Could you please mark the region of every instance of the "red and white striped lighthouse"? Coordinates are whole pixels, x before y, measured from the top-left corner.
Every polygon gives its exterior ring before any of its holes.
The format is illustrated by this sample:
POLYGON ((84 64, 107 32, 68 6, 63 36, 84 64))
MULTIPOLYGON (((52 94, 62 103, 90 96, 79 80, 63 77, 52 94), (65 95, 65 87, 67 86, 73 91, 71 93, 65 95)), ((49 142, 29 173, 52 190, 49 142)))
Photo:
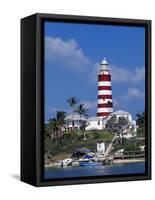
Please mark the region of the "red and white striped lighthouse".
POLYGON ((100 62, 100 67, 98 77, 98 103, 97 116, 100 117, 104 117, 108 116, 111 112, 113 112, 112 94, 111 83, 111 71, 108 63, 105 57, 101 63, 100 62))

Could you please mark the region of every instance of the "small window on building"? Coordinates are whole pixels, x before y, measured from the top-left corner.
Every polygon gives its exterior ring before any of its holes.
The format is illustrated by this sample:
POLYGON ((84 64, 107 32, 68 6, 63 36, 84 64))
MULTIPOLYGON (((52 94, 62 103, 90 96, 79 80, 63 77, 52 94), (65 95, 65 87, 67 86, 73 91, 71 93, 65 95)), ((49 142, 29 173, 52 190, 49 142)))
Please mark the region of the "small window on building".
POLYGON ((100 121, 98 121, 98 125, 100 125, 100 121))

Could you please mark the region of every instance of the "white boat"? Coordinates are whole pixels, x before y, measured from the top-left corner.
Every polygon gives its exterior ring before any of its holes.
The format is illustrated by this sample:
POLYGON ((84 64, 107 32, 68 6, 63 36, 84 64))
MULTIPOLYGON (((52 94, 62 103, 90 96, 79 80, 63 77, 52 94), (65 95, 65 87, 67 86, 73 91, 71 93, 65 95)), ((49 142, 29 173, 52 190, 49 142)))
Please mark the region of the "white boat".
POLYGON ((73 159, 70 158, 62 160, 61 165, 62 166, 68 166, 72 164, 72 160, 73 159))
POLYGON ((80 161, 79 162, 80 166, 96 166, 96 162, 95 162, 91 160, 85 159, 80 161))

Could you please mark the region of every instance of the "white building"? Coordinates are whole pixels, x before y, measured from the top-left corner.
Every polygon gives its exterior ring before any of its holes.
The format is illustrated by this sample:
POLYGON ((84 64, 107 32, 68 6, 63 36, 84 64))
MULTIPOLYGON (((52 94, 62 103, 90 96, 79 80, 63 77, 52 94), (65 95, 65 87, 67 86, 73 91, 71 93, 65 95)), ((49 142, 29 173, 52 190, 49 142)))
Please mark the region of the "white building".
POLYGON ((66 127, 66 129, 70 131, 75 130, 79 130, 81 125, 81 121, 86 121, 87 123, 87 119, 84 117, 79 115, 79 114, 74 113, 72 114, 71 114, 65 117, 66 127))
POLYGON ((66 123, 66 129, 70 131, 75 130, 79 130, 81 125, 81 122, 84 121, 86 122, 86 130, 103 130, 105 127, 107 120, 111 117, 115 115, 118 120, 120 118, 118 117, 123 117, 129 120, 130 124, 129 128, 124 130, 124 136, 127 138, 133 137, 134 135, 130 133, 129 134, 129 130, 132 126, 133 127, 133 131, 136 135, 137 128, 136 125, 136 121, 134 120, 132 120, 132 116, 131 113, 122 110, 118 110, 118 111, 112 113, 108 115, 109 116, 105 118, 97 117, 92 117, 86 118, 77 114, 74 113, 67 116, 66 117, 65 119, 66 123))
POLYGON ((130 124, 129 128, 126 128, 124 131, 124 137, 129 138, 130 138, 136 135, 137 128, 136 125, 136 121, 134 120, 132 120, 132 116, 131 113, 122 110, 118 110, 118 111, 112 113, 108 115, 109 116, 105 118, 97 117, 92 117, 86 118, 77 114, 74 113, 67 116, 66 117, 65 119, 66 123, 66 129, 70 131, 75 130, 79 130, 81 125, 81 122, 84 121, 86 122, 86 130, 103 130, 105 127, 107 120, 111 117, 115 115, 118 120, 120 118, 118 117, 123 117, 129 120, 130 124), (129 130, 132 126, 133 128, 133 132, 136 134, 131 134, 129 131, 129 130))
POLYGON ((110 117, 115 116, 116 116, 116 117, 118 121, 119 117, 123 117, 127 119, 128 119, 130 124, 128 128, 124 129, 124 137, 129 138, 130 138, 136 135, 137 130, 136 121, 134 120, 132 120, 132 116, 131 113, 121 110, 119 110, 117 111, 112 113, 108 115, 109 116, 105 118, 95 117, 91 117, 87 119, 88 124, 86 128, 86 130, 101 130, 105 128, 106 123, 109 118, 110 120, 110 117), (132 127, 133 129, 133 133, 132 133, 129 131, 132 127))
POLYGON ((117 110, 119 111, 116 111, 112 113, 107 117, 110 118, 110 117, 115 115, 118 121, 119 117, 123 117, 127 119, 131 122, 132 122, 132 117, 131 113, 121 110, 117 110))
POLYGON ((100 154, 104 154, 105 152, 105 143, 103 142, 97 142, 97 152, 100 154))
POLYGON ((87 120, 88 124, 86 128, 86 130, 102 130, 103 128, 103 121, 101 117, 89 117, 87 120))

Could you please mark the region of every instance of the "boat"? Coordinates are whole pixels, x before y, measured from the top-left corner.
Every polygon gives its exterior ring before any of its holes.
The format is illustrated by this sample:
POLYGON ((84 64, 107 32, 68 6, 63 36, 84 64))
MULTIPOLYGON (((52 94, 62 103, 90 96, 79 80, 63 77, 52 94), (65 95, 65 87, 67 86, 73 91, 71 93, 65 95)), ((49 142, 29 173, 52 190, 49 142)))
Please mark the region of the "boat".
POLYGON ((79 165, 82 166, 97 166, 99 164, 91 160, 87 159, 82 159, 84 160, 79 160, 79 165))
POLYGON ((68 166, 72 164, 72 160, 73 159, 70 158, 62 160, 61 164, 62 168, 64 166, 68 166))

